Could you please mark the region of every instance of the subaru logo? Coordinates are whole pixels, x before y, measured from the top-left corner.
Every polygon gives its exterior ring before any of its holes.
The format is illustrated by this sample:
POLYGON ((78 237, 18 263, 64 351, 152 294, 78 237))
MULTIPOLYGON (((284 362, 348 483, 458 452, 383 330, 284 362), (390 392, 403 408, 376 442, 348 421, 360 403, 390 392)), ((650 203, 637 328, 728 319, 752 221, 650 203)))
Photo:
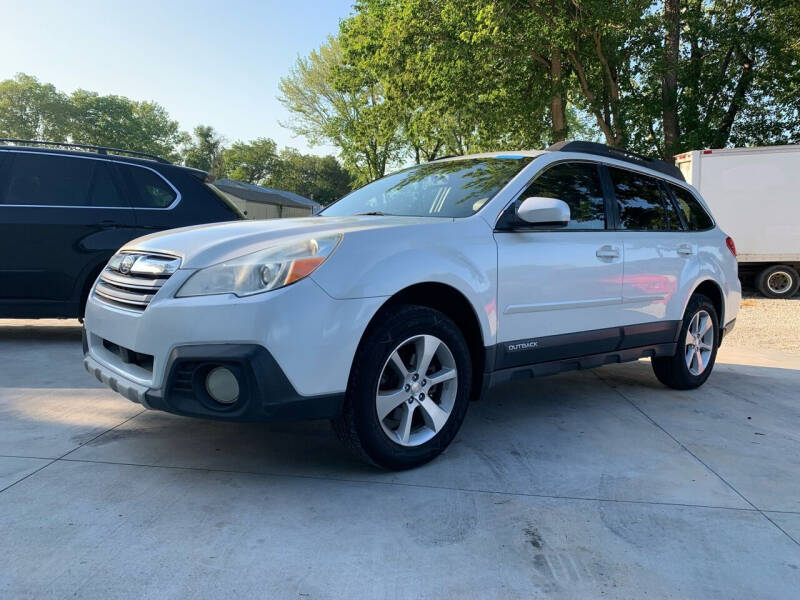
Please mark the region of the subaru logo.
POLYGON ((123 274, 129 274, 133 265, 136 260, 134 256, 130 255, 126 255, 122 260, 119 266, 119 271, 123 274))

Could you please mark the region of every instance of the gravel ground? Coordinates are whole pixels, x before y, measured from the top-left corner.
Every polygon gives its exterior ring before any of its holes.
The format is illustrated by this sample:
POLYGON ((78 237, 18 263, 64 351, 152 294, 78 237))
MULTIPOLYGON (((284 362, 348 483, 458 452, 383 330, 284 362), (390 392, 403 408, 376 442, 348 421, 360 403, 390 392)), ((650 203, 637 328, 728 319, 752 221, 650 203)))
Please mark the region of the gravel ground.
POLYGON ((787 300, 768 299, 745 291, 734 331, 725 340, 724 346, 729 345, 752 349, 756 346, 766 349, 786 351, 793 353, 800 353, 800 295, 787 300))

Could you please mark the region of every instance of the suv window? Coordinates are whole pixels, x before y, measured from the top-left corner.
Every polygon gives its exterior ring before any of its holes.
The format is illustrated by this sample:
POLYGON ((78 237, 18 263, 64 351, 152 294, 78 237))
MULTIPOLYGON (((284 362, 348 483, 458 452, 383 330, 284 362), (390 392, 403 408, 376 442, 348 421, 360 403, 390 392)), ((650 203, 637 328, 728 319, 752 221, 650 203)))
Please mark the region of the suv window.
POLYGON ((691 192, 673 184, 669 184, 688 225, 688 229, 693 231, 709 229, 713 227, 713 222, 711 218, 696 199, 691 192))
POLYGON ((14 205, 65 206, 86 206, 95 161, 53 155, 29 153, 16 153, 7 168, 8 176, 2 191, 2 203, 14 205))
POLYGON ((96 160, 54 155, 30 153, 14 153, 5 165, 0 186, 0 203, 10 205, 46 206, 95 207, 127 207, 127 204, 114 183, 111 172, 105 162, 96 160))
POLYGON ((162 177, 148 169, 134 166, 120 165, 129 173, 133 184, 137 192, 132 201, 134 207, 141 208, 165 208, 170 206, 175 200, 177 196, 175 191, 166 182, 162 177))
POLYGON ((645 231, 668 231, 670 227, 670 212, 672 215, 673 229, 681 229, 680 221, 674 208, 664 192, 658 179, 623 169, 608 167, 611 177, 619 213, 621 229, 645 231))
POLYGON ((590 162, 559 163, 541 173, 520 197, 520 201, 533 196, 546 197, 560 199, 569 205, 571 220, 565 229, 604 229, 606 225, 605 204, 598 171, 598 165, 590 162))

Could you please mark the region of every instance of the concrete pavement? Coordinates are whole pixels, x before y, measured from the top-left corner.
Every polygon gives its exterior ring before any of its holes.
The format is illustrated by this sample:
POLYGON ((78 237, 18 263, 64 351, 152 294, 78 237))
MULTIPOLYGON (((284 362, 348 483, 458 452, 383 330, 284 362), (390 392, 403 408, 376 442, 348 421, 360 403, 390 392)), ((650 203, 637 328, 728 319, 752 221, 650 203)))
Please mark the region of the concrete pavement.
POLYGON ((451 448, 429 465, 404 473, 382 473, 351 460, 323 422, 263 425, 208 422, 145 411, 96 383, 80 366, 80 329, 70 322, 41 322, 32 326, 0 321, 0 543, 0 598, 226 598, 230 597, 299 598, 794 598, 800 586, 800 357, 779 353, 754 353, 723 345, 714 374, 701 391, 677 392, 658 385, 646 361, 507 385, 493 391, 487 400, 472 405, 465 424, 451 448))

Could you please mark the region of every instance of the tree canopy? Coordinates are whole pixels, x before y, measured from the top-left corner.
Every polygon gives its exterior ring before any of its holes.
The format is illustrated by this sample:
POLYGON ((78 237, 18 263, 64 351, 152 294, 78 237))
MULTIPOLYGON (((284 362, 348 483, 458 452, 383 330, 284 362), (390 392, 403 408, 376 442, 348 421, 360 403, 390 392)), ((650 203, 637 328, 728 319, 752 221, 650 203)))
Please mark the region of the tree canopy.
POLYGON ((315 142, 328 142, 340 148, 346 164, 361 182, 382 175, 387 167, 412 160, 419 163, 442 155, 519 147, 540 147, 565 139, 593 139, 668 159, 677 153, 694 148, 790 143, 800 141, 800 4, 773 0, 357 0, 352 15, 341 22, 339 33, 307 58, 301 58, 281 83, 281 100, 293 115, 293 130, 315 142))
POLYGON ((210 125, 197 125, 191 134, 181 130, 177 121, 172 120, 166 109, 155 102, 139 101, 116 95, 103 95, 82 89, 66 94, 32 76, 20 73, 12 79, 0 81, 0 137, 18 139, 73 143, 112 147, 158 155, 189 166, 204 170, 217 177, 224 177, 291 191, 325 204, 339 198, 350 190, 352 181, 350 175, 332 155, 322 157, 302 154, 288 147, 279 152, 274 140, 262 137, 247 141, 237 141, 227 146, 224 137, 210 125))

